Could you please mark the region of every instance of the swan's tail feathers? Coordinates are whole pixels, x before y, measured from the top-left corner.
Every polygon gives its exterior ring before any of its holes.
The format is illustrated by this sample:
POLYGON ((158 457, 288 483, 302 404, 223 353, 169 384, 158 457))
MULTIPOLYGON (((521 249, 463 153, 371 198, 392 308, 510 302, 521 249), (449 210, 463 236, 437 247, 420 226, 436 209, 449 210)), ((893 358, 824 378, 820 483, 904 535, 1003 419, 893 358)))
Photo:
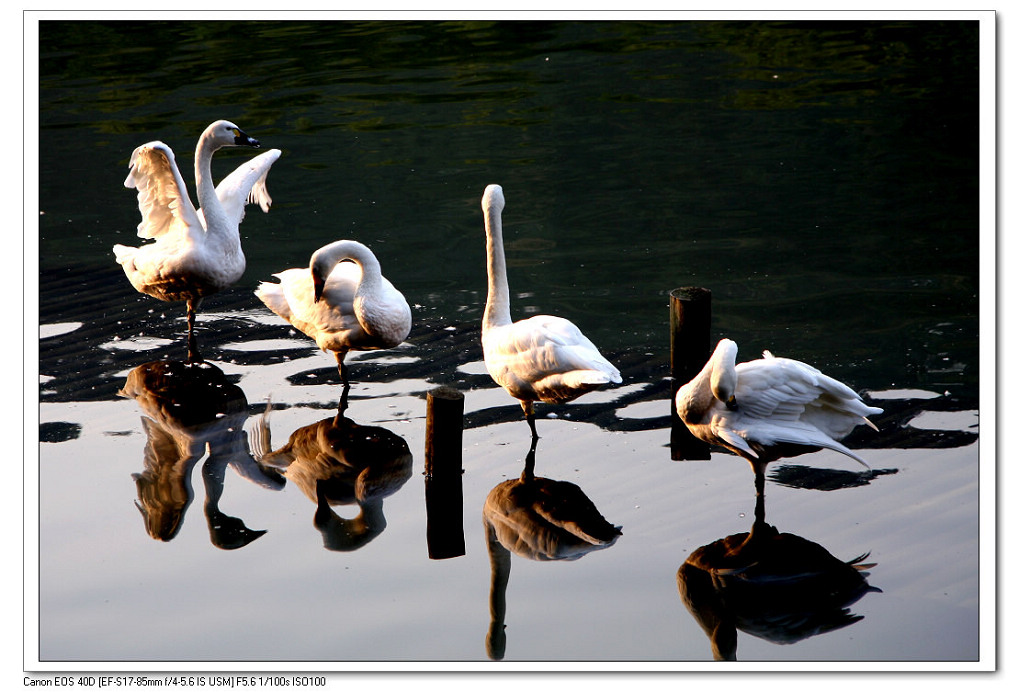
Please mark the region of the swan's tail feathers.
POLYGON ((283 318, 289 321, 291 313, 290 307, 283 290, 282 284, 270 282, 262 281, 254 292, 257 297, 273 312, 283 318))
POLYGON ((269 424, 269 419, 272 408, 271 398, 267 398, 265 410, 262 415, 257 418, 250 432, 250 445, 253 457, 260 463, 265 463, 264 459, 267 459, 271 452, 271 436, 269 424))
POLYGON ((618 383, 622 381, 618 372, 607 372, 600 370, 575 370, 564 374, 562 379, 564 384, 570 387, 580 388, 585 387, 596 387, 611 383, 618 383))
POLYGON ((871 421, 866 417, 862 417, 865 424, 874 430, 879 432, 879 428, 871 421))
POLYGON ((116 261, 120 264, 123 265, 131 260, 134 256, 138 249, 138 248, 118 244, 113 246, 116 261))

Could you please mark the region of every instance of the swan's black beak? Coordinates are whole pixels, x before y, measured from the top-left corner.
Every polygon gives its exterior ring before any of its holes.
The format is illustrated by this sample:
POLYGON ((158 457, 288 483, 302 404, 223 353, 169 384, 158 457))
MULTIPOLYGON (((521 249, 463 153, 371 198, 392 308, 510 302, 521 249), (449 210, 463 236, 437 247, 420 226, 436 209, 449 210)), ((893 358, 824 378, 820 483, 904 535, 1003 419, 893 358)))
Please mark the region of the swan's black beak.
POLYGON ((734 411, 738 410, 739 407, 735 398, 735 396, 731 396, 725 403, 728 410, 734 411))
POLYGON ((314 298, 314 302, 318 302, 322 296, 325 281, 319 277, 313 275, 314 298))
POLYGON ((240 146, 248 146, 256 148, 260 148, 260 143, 257 139, 252 138, 239 129, 234 129, 235 141, 235 145, 240 146))

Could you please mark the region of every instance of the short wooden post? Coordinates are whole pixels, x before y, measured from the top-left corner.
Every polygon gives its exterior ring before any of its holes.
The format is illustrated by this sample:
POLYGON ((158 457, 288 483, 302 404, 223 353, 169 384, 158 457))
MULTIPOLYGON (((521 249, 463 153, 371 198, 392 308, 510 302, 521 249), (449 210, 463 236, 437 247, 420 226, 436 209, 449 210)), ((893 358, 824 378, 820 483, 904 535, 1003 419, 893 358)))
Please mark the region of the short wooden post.
POLYGON ((675 395, 679 388, 698 374, 711 355, 711 291, 705 288, 693 287, 682 287, 670 291, 670 365, 672 380, 670 403, 671 417, 671 452, 673 460, 705 460, 710 458, 710 445, 693 436, 678 416, 675 409, 675 395))
POLYGON ((465 542, 463 526, 462 449, 464 395, 459 391, 449 387, 438 387, 427 394, 427 406, 425 454, 425 493, 427 524, 426 531, 430 559, 443 559, 465 555, 465 542))

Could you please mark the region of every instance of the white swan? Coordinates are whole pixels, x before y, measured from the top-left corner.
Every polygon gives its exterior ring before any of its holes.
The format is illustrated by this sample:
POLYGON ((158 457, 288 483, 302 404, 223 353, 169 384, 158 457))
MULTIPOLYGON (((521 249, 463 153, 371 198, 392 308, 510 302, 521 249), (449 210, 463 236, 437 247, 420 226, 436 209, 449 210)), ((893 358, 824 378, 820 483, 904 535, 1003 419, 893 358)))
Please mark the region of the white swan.
POLYGON ((749 461, 755 471, 759 493, 763 487, 763 471, 766 464, 778 458, 826 448, 840 452, 867 466, 861 457, 837 441, 850 433, 856 426, 864 423, 877 429, 865 416, 882 413, 882 409, 866 405, 858 394, 844 384, 799 361, 775 357, 766 350, 762 359, 736 364, 737 345, 729 339, 722 339, 701 372, 678 390, 675 399, 677 414, 695 436, 709 443, 725 447, 749 461))
POLYGON ((411 310, 404 296, 382 275, 379 262, 369 248, 354 240, 340 240, 322 247, 312 254, 309 269, 289 269, 273 275, 279 279, 279 283, 261 282, 255 293, 268 308, 315 341, 322 350, 334 353, 345 391, 349 386, 348 369, 344 362, 347 351, 385 349, 400 345, 408 335, 411 327, 411 310))
POLYGON ((560 317, 540 315, 513 323, 510 318, 509 293, 503 244, 501 214, 506 202, 500 185, 489 185, 485 190, 482 201, 487 239, 488 293, 482 328, 482 342, 486 367, 491 377, 521 404, 533 438, 537 438, 533 412, 533 401, 556 403, 567 402, 603 385, 622 381, 619 371, 603 357, 595 346, 572 322, 560 317))
POLYGON ((197 355, 194 328, 195 313, 202 298, 225 288, 239 279, 245 268, 245 260, 241 247, 239 229, 246 203, 255 202, 267 213, 272 202, 265 185, 268 171, 282 152, 272 149, 241 165, 214 188, 210 163, 214 152, 225 146, 249 146, 257 148, 261 145, 230 121, 220 120, 208 126, 199 138, 195 155, 195 177, 200 208, 195 210, 170 148, 158 140, 135 148, 130 160, 130 171, 124 183, 127 188, 136 188, 142 220, 138 227, 138 237, 155 239, 154 243, 133 247, 118 244, 113 248, 117 261, 136 290, 164 301, 187 301, 189 357, 197 355))

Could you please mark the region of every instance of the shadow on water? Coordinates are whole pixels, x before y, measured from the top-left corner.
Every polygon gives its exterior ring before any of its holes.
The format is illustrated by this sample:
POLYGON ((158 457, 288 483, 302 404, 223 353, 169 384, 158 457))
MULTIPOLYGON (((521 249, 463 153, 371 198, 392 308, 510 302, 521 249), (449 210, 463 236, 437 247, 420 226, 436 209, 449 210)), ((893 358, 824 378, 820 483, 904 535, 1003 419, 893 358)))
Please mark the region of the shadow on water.
POLYGON ((611 547, 622 534, 621 527, 613 525, 604 518, 579 486, 569 482, 554 480, 534 475, 537 440, 533 439, 520 478, 502 482, 489 492, 483 508, 483 518, 491 566, 490 606, 491 620, 485 646, 490 659, 500 660, 504 657, 507 643, 505 620, 507 609, 506 595, 511 567, 511 554, 533 561, 575 561, 591 552, 611 547))
POLYGON ((278 473, 260 464, 252 457, 243 425, 248 415, 246 398, 238 387, 228 382, 219 368, 210 364, 189 364, 177 361, 152 361, 136 367, 128 376, 120 394, 135 401, 143 413, 142 424, 147 439, 144 454, 144 472, 133 474, 139 496, 136 504, 144 519, 146 531, 154 539, 170 541, 179 533, 194 495, 191 478, 194 466, 209 452, 201 472, 206 494, 204 509, 212 544, 223 549, 241 548, 263 535, 266 531, 248 529, 240 518, 229 516, 220 511, 219 502, 224 490, 226 467, 231 467, 242 477, 266 489, 279 491, 285 482, 278 473))

